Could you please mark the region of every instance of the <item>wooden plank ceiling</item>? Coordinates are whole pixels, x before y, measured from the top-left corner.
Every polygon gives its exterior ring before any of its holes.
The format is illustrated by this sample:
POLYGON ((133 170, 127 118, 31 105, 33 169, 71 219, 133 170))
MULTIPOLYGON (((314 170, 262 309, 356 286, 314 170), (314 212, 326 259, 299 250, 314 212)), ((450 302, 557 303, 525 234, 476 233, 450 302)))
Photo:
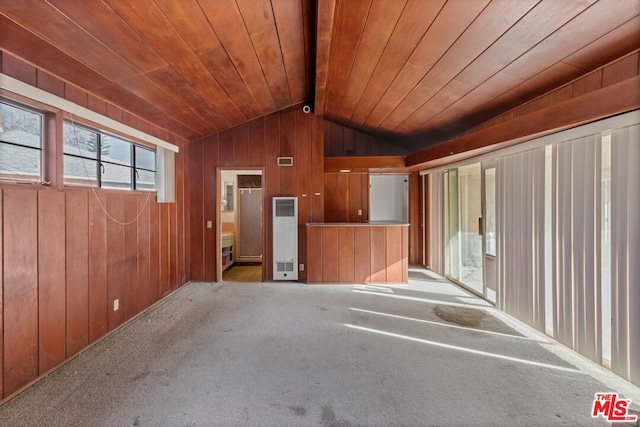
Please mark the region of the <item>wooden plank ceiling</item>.
POLYGON ((315 105, 316 112, 341 125, 417 149, 463 132, 477 124, 586 73, 640 47, 640 0, 165 0, 109 0, 80 2, 76 0, 0 0, 0 47, 186 139, 193 139, 302 102, 315 105))

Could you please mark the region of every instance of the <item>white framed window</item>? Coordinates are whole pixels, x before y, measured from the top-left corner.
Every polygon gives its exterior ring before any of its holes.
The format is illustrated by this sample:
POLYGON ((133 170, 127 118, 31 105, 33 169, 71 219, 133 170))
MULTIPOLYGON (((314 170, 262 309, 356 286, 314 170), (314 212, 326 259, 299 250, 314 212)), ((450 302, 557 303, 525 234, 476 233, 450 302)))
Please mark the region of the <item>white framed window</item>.
POLYGON ((0 104, 0 179, 40 182, 42 177, 43 117, 42 113, 2 100, 0 104))

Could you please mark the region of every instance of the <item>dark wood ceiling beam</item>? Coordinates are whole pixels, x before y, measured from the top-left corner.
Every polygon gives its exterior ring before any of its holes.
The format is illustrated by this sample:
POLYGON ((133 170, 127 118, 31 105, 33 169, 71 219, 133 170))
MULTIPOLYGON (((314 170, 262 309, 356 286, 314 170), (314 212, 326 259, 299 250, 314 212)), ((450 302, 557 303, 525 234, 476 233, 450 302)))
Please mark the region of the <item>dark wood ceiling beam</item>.
POLYGON ((318 0, 317 13, 316 44, 315 77, 314 112, 317 115, 324 116, 327 98, 327 85, 329 70, 329 65, 331 58, 331 48, 333 40, 337 2, 339 0, 318 0))

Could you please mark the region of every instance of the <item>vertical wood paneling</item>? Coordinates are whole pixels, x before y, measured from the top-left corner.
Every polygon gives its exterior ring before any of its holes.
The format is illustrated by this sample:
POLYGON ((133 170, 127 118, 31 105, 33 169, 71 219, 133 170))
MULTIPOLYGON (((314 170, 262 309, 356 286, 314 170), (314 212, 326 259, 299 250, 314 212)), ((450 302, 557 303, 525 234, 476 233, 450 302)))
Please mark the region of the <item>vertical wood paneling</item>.
POLYGON ((216 204, 217 178, 218 178, 216 165, 218 162, 218 134, 204 138, 203 146, 204 152, 203 156, 204 160, 203 173, 204 178, 203 189, 204 216, 201 224, 193 224, 204 231, 204 275, 203 280, 208 281, 215 281, 218 255, 216 248, 217 227, 219 227, 219 221, 216 220, 216 215, 217 209, 216 204), (213 228, 206 228, 206 221, 212 221, 213 228))
POLYGON ((233 128, 219 132, 219 166, 228 167, 234 166, 234 132, 233 128))
MULTIPOLYGON (((206 266, 210 259, 213 264, 218 258, 215 229, 206 229, 205 224, 209 219, 208 206, 212 207, 211 218, 217 226, 218 219, 214 219, 216 194, 219 190, 215 182, 209 191, 207 174, 219 167, 243 168, 248 166, 264 168, 263 183, 265 208, 264 213, 264 236, 263 271, 264 279, 272 279, 271 241, 271 221, 272 197, 290 195, 299 197, 299 262, 307 264, 305 223, 312 221, 324 221, 324 157, 322 152, 323 120, 311 114, 305 114, 296 106, 284 111, 275 113, 234 128, 189 143, 188 149, 190 170, 188 187, 190 220, 189 220, 191 280, 215 280, 217 273, 206 266), (276 161, 277 156, 294 156, 294 167, 278 167, 276 161), (209 154, 206 149, 212 141, 218 141, 217 156, 214 149, 209 154), (209 241, 209 232, 213 236, 209 241)), ((305 280, 307 271, 299 273, 299 280, 305 280)))
POLYGON ((296 111, 291 109, 281 113, 281 128, 282 130, 280 138, 281 143, 280 150, 280 156, 290 156, 294 157, 294 162, 292 167, 281 167, 280 196, 296 196, 297 179, 296 134, 296 111))
POLYGON ((150 211, 148 202, 151 201, 145 196, 137 197, 137 211, 139 215, 137 223, 137 270, 138 296, 138 306, 140 310, 147 308, 151 303, 150 297, 151 293, 150 286, 151 284, 149 280, 150 274, 150 211))
POLYGON ((371 282, 387 282, 387 276, 386 271, 387 267, 387 262, 386 258, 387 254, 386 245, 386 232, 385 227, 375 227, 371 227, 371 274, 370 278, 371 282))
POLYGON ((354 255, 354 227, 338 227, 338 281, 342 283, 353 283, 355 278, 354 255))
POLYGON ((39 374, 43 374, 65 360, 66 324, 65 313, 66 309, 65 286, 65 194, 60 191, 38 191, 38 248, 39 252, 38 261, 38 296, 39 364, 39 374))
POLYGON ((362 283, 369 282, 371 278, 371 250, 365 250, 365 248, 371 248, 371 233, 369 227, 354 227, 354 245, 355 249, 354 256, 354 264, 355 268, 354 275, 354 283, 362 283))
POLYGON ((324 209, 326 222, 338 222, 337 217, 338 219, 338 197, 336 197, 337 187, 337 174, 333 173, 325 173, 324 180, 324 191, 326 195, 325 199, 325 205, 324 209))
POLYGON ((89 256, 88 239, 88 193, 83 191, 69 191, 66 195, 66 300, 67 313, 66 320, 66 354, 68 358, 88 345, 89 339, 88 304, 89 300, 88 275, 88 260, 89 256))
POLYGON ((281 168, 277 166, 276 159, 279 154, 280 146, 280 113, 276 113, 265 117, 265 146, 266 152, 265 185, 266 190, 265 199, 265 234, 266 250, 263 257, 263 273, 266 279, 271 280, 273 276, 273 261, 271 252, 272 232, 272 197, 279 196, 281 177, 280 172, 281 168))
POLYGON ((234 158, 233 163, 235 167, 243 167, 250 166, 250 152, 249 131, 250 127, 249 123, 245 123, 233 128, 234 141, 233 142, 234 158))
POLYGON ((318 248, 322 248, 322 228, 318 227, 306 227, 307 235, 307 253, 313 253, 313 256, 309 257, 307 264, 307 281, 310 283, 318 283, 322 281, 322 252, 318 253, 318 248))
POLYGON ((149 206, 150 250, 149 287, 149 303, 152 304, 156 302, 160 297, 160 228, 159 205, 153 200, 149 200, 149 206))
POLYGON ((97 200, 92 194, 89 198, 89 308, 89 341, 93 342, 108 332, 108 313, 107 258, 107 217, 102 207, 107 205, 107 197, 100 193, 97 200))
POLYGON ((171 259, 170 256, 170 241, 169 218, 169 204, 164 203, 159 205, 160 209, 160 222, 161 226, 160 233, 160 252, 161 250, 160 259, 160 297, 162 297, 168 293, 171 289, 170 278, 170 270, 169 263, 171 259))
MULTIPOLYGON (((309 173, 313 168, 311 161, 311 119, 299 108, 295 110, 297 115, 296 119, 297 127, 296 131, 297 175, 298 215, 298 228, 299 244, 298 263, 307 265, 306 223, 311 222, 312 218, 311 209, 311 174, 309 173)), ((306 281, 307 273, 307 269, 299 272, 299 281, 306 281)))
POLYGON ((325 221, 324 204, 325 193, 324 186, 324 125, 321 117, 313 115, 312 120, 311 160, 313 165, 311 173, 312 175, 312 200, 312 222, 321 222, 325 221))
POLYGON ((358 211, 362 209, 362 184, 361 175, 357 174, 349 174, 348 201, 348 222, 361 222, 363 217, 358 215, 358 211))
POLYGON ((188 236, 185 227, 185 166, 186 151, 184 144, 178 144, 181 152, 176 155, 176 194, 177 218, 176 225, 178 228, 178 247, 177 256, 178 278, 178 286, 187 282, 186 265, 185 253, 186 241, 188 236))
MULTIPOLYGON (((113 309, 114 300, 122 298, 121 288, 122 284, 125 279, 124 266, 124 227, 110 219, 107 223, 107 274, 108 280, 107 284, 108 306, 108 326, 109 332, 123 323, 122 306, 117 311, 113 309)), ((121 196, 114 194, 107 195, 107 210, 112 218, 121 221, 124 217, 124 201, 121 196)))
POLYGON ((250 124, 250 166, 254 167, 259 166, 265 166, 265 135, 264 137, 265 125, 264 118, 260 118, 252 121, 250 124))
POLYGON ((409 235, 409 260, 411 264, 422 265, 422 233, 424 229, 422 225, 423 221, 422 214, 422 204, 423 200, 422 191, 421 178, 418 172, 414 172, 409 175, 409 235))
POLYGON ((123 284, 123 299, 121 302, 121 307, 125 321, 131 318, 138 312, 139 296, 138 282, 137 259, 138 246, 137 243, 137 223, 136 219, 137 213, 137 203, 136 196, 128 194, 125 198, 125 209, 124 222, 128 224, 124 226, 124 254, 125 258, 124 263, 125 278, 123 284))
POLYGON ((4 292, 3 298, 4 350, 4 396, 8 395, 38 376, 38 308, 37 231, 37 192, 4 189, 3 214, 4 292))
POLYGON ((325 222, 365 222, 368 217, 368 199, 369 185, 368 174, 353 173, 349 174, 341 173, 325 172, 325 222), (358 210, 362 210, 362 215, 358 215, 358 210))
POLYGON ((331 197, 336 205, 336 222, 349 222, 349 174, 338 173, 336 177, 336 188, 334 193, 331 197))
POLYGON ((169 276, 169 290, 175 290, 178 286, 177 254, 178 250, 177 207, 177 203, 170 203, 168 206, 168 221, 167 225, 169 232, 169 254, 168 258, 169 260, 168 264, 169 276))
POLYGON ((388 282, 397 283, 402 282, 403 274, 403 248, 407 242, 406 243, 406 238, 403 242, 403 227, 391 226, 389 227, 384 227, 386 230, 386 248, 387 280, 388 282))
MULTIPOLYGON (((189 193, 190 217, 190 272, 192 280, 204 280, 204 255, 203 210, 204 197, 203 194, 203 141, 200 139, 189 143, 189 181, 190 189, 189 193)), ((159 251, 161 247, 161 239, 159 239, 159 251)))
POLYGON ((339 277, 337 257, 329 255, 338 253, 338 227, 332 227, 328 226, 322 228, 322 251, 323 255, 322 270, 322 278, 323 282, 337 282, 339 277))
POLYGON ((402 252, 401 257, 402 255, 402 283, 408 282, 409 255, 409 227, 402 227, 402 247, 401 245, 402 252))

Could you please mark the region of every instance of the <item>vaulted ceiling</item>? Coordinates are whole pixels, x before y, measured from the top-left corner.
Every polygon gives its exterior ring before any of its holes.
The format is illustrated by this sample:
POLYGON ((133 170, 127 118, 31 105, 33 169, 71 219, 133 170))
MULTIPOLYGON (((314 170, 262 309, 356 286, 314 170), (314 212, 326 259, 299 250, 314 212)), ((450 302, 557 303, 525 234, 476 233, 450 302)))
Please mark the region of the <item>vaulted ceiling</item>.
POLYGON ((194 139, 305 101, 328 120, 402 144, 418 141, 416 148, 454 135, 640 47, 640 0, 166 0, 0 0, 0 48, 187 139, 194 139))

